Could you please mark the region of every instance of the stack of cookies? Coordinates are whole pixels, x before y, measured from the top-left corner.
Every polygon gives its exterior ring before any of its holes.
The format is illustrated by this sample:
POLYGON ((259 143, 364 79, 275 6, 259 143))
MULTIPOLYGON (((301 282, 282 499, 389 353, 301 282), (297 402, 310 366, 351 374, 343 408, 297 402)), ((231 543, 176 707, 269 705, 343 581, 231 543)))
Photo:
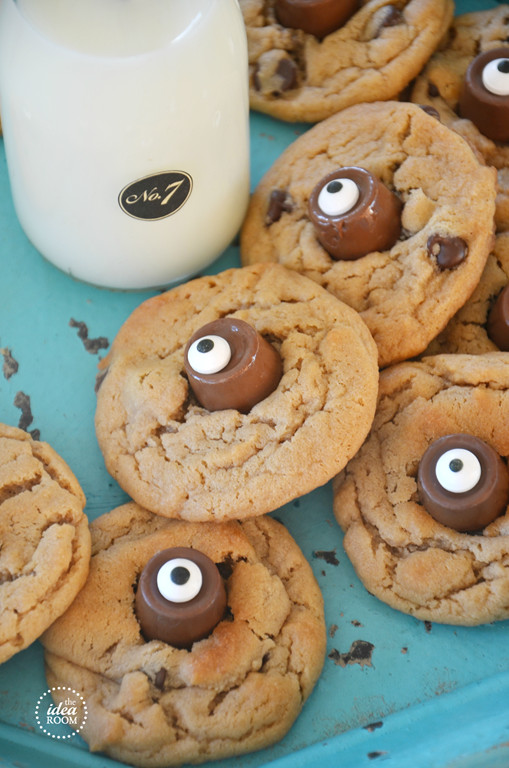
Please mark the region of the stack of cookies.
POLYGON ((452 0, 333 2, 329 0, 240 0, 249 42, 251 107, 280 120, 316 123, 285 150, 255 188, 240 235, 240 265, 216 275, 197 278, 143 302, 124 323, 99 370, 95 427, 106 468, 132 500, 86 525, 83 495, 69 469, 43 445, 8 427, 0 436, 5 481, 0 520, 8 534, 1 554, 7 605, 14 604, 15 574, 45 576, 32 581, 26 621, 13 615, 2 646, 5 659, 43 633, 47 677, 57 703, 65 697, 65 686, 81 692, 89 713, 81 733, 92 749, 137 766, 165 766, 230 757, 274 744, 290 729, 320 675, 326 650, 323 600, 312 570, 290 533, 269 513, 332 480, 335 518, 344 532, 344 547, 366 589, 392 607, 421 619, 469 626, 509 617, 509 224, 506 189, 507 147, 505 73, 509 72, 509 6, 453 19, 452 0), (22 531, 12 511, 22 495, 47 494, 34 521, 22 531), (38 564, 51 549, 61 566, 61 578, 51 585, 38 564), (45 504, 58 524, 40 511, 45 504))
POLYGON ((446 4, 431 12, 432 3, 364 4, 343 25, 318 36, 308 26, 312 7, 326 15, 326 3, 306 3, 279 1, 269 3, 244 1, 242 5, 251 46, 250 77, 251 107, 288 120, 315 121, 317 105, 322 105, 321 121, 296 140, 265 175, 254 192, 242 231, 241 256, 244 264, 276 262, 311 278, 360 313, 377 343, 380 383, 377 411, 367 441, 334 480, 334 515, 345 533, 344 547, 367 590, 393 607, 424 620, 471 625, 509 618, 509 475, 509 287, 507 182, 509 165, 509 6, 447 18, 446 4), (411 21, 429 12, 446 24, 422 58, 424 38, 417 35, 429 26, 411 21), (388 61, 401 77, 388 78, 388 61), (281 81, 281 70, 293 77, 281 81))

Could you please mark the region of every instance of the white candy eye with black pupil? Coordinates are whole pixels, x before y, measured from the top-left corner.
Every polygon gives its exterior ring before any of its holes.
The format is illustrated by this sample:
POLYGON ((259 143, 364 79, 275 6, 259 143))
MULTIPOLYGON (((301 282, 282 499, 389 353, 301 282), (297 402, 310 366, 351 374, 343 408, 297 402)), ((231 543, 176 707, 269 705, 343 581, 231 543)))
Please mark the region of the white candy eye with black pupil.
POLYGON ((446 451, 442 454, 438 460, 435 467, 436 476, 439 483, 444 489, 453 493, 465 493, 473 489, 477 484, 481 477, 481 466, 479 460, 475 454, 465 449, 457 448, 446 451))
POLYGON ((203 578, 201 570, 195 562, 186 558, 175 558, 168 561, 162 565, 157 574, 157 587, 161 595, 167 600, 174 603, 181 603, 188 602, 194 598, 200 591, 203 582, 203 578))
POLYGON ((231 358, 231 349, 227 341, 222 337, 215 335, 210 335, 198 339, 189 347, 188 354, 188 361, 193 370, 200 374, 211 374, 218 373, 226 367, 231 358))
POLYGON ((321 190, 318 197, 318 206, 323 213, 329 216, 340 216, 350 211, 358 201, 360 194, 359 188, 353 180, 348 178, 330 180, 321 190))
POLYGON ((496 95, 505 96, 509 96, 509 58, 497 58, 487 63, 482 72, 482 82, 487 91, 496 95))

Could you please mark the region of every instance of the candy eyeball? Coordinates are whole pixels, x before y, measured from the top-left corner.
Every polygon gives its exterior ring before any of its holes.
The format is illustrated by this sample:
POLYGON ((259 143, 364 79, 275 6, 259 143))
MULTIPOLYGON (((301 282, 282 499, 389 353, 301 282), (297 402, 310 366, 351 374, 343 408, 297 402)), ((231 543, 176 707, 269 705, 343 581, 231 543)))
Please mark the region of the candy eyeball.
POLYGON ((480 53, 472 59, 466 71, 460 90, 457 110, 460 117, 471 120, 481 134, 491 140, 505 142, 509 140, 509 86, 509 46, 505 45, 497 48, 491 48, 480 53))
POLYGON ((482 71, 482 82, 487 91, 493 94, 501 96, 509 96, 509 58, 498 58, 492 60, 486 64, 482 71))
POLYGON ((354 208, 360 197, 360 191, 358 185, 350 178, 332 179, 323 186, 318 196, 318 205, 322 212, 329 216, 339 216, 343 215, 354 208))
POLYGON ((142 569, 136 590, 134 609, 143 636, 146 641, 158 640, 179 648, 190 648, 193 643, 209 635, 224 616, 227 603, 225 586, 218 568, 214 561, 204 553, 193 548, 177 546, 162 550, 154 554, 142 569))
POLYGON ((401 200, 379 179, 367 169, 355 166, 350 166, 337 169, 321 179, 312 190, 308 202, 308 212, 310 221, 314 229, 316 238, 331 258, 338 260, 347 260, 360 258, 372 252, 390 249, 398 239, 401 231, 401 200))
POLYGON ((228 364, 231 358, 231 348, 225 338, 217 335, 209 335, 200 338, 193 342, 188 351, 187 356, 188 362, 192 369, 198 373, 207 375, 217 373, 223 370, 228 364))
POLYGON ((196 562, 186 558, 174 558, 164 563, 160 568, 157 574, 157 587, 161 595, 167 600, 174 603, 181 603, 188 602, 198 595, 201 589, 203 582, 202 572, 196 562))
POLYGON ((427 512, 440 523, 461 532, 479 531, 495 520, 506 508, 509 501, 509 473, 504 462, 498 453, 487 443, 473 435, 459 433, 441 437, 430 444, 419 462, 417 482, 420 500, 427 512))
POLYGON ((444 489, 453 493, 465 493, 473 489, 477 484, 481 477, 481 466, 479 460, 475 454, 468 450, 460 448, 454 448, 441 455, 436 464, 435 471, 437 479, 440 484, 444 489))
POLYGON ((188 341, 184 353, 184 366, 190 388, 199 404, 210 411, 235 409, 242 413, 246 413, 259 402, 269 396, 277 387, 282 375, 282 361, 278 350, 248 322, 232 316, 225 316, 199 327, 188 341))

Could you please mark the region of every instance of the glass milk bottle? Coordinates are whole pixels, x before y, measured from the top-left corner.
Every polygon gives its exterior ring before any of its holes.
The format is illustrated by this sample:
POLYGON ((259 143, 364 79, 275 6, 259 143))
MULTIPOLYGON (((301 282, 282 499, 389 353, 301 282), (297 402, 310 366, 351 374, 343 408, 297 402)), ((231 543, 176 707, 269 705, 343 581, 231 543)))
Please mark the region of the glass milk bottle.
POLYGON ((41 254, 59 268, 85 282, 113 288, 136 289, 160 286, 191 276, 212 262, 230 243, 240 227, 249 197, 249 141, 246 33, 237 0, 0 0, 0 109, 10 183, 16 212, 24 231, 41 254))

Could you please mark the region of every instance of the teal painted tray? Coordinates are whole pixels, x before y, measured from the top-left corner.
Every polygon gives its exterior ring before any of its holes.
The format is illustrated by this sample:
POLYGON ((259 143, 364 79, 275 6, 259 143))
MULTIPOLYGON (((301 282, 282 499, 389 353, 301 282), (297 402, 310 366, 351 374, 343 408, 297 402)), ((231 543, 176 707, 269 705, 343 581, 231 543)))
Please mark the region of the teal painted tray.
MULTIPOLYGON (((457 628, 421 622, 392 610, 365 591, 344 553, 341 533, 332 515, 332 494, 330 484, 273 512, 291 532, 311 564, 324 596, 328 634, 327 656, 321 678, 289 735, 273 748, 213 765, 219 768, 253 768, 270 764, 273 768, 328 767, 359 768, 377 765, 406 768, 507 768, 509 764, 509 621, 476 628, 457 628)), ((87 514, 91 520, 128 499, 107 473, 95 438, 94 425, 96 367, 124 320, 139 303, 156 292, 150 291, 124 293, 99 289, 75 281, 45 262, 22 233, 12 206, 3 146, 0 142, 0 262, 1 266, 0 335, 0 421, 36 432, 65 458, 79 479, 87 497, 87 514)), ((40 732, 35 715, 36 700, 47 690, 41 645, 37 642, 0 667, 0 768, 106 768, 120 764, 90 752, 78 735, 57 743, 40 732)), ((282 123, 258 114, 251 114, 252 188, 285 147, 309 127, 282 123)), ((208 269, 209 274, 240 264, 238 247, 234 244, 208 269)), ((456 5, 460 12, 480 7, 465 1, 456 5)))

